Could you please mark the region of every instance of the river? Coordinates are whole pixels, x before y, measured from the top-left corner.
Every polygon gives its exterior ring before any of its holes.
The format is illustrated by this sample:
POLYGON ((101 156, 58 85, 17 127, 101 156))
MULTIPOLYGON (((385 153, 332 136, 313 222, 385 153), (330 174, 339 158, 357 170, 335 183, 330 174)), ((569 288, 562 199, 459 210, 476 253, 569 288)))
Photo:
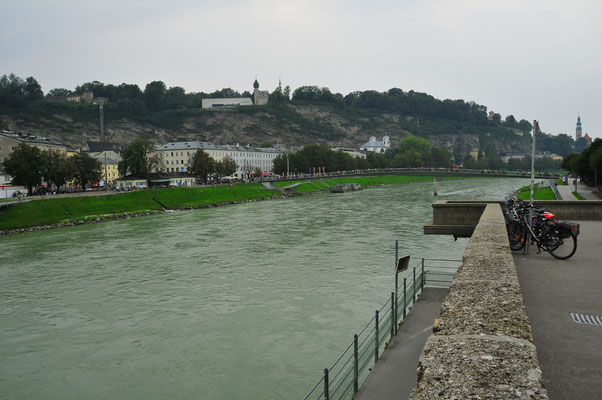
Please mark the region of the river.
MULTIPOLYGON (((400 240, 400 255, 410 254, 415 258, 461 258, 467 240, 422 234, 422 226, 432 218, 433 183, 415 183, 374 188, 348 194, 324 194, 219 207, 0 237, 0 398, 21 399, 300 399, 305 395, 361 328, 387 299, 393 287, 394 240, 400 240)), ((492 178, 438 182, 440 199, 501 199, 514 189, 527 184, 528 179, 492 178)))

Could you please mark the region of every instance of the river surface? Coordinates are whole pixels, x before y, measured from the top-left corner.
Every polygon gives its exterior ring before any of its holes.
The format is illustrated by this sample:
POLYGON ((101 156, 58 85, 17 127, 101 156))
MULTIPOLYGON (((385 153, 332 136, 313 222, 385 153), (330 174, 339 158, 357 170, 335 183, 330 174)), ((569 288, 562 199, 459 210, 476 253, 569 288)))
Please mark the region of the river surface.
MULTIPOLYGON (((0 237, 0 399, 302 399, 374 313, 387 299, 393 289, 394 241, 400 240, 400 255, 411 254, 415 263, 420 257, 461 259, 467 239, 454 240, 448 236, 423 235, 422 226, 432 218, 433 183, 415 183, 374 188, 347 194, 324 194, 235 205, 0 237)), ((500 199, 529 180, 493 178, 438 182, 440 199, 500 199)))

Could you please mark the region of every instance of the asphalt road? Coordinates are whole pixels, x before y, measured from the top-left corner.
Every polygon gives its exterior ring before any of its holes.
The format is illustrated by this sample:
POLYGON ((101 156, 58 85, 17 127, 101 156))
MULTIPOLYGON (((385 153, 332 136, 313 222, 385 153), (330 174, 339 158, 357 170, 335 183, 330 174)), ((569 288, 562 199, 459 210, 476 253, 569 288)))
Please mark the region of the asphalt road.
POLYGON ((581 232, 578 238, 578 246, 576 254, 568 260, 557 260, 547 253, 536 254, 536 248, 532 247, 529 254, 515 253, 514 258, 527 311, 532 326, 534 339, 543 374, 545 385, 551 400, 580 399, 602 399, 602 326, 574 323, 569 313, 577 313, 602 317, 602 221, 578 221, 581 225, 581 232))

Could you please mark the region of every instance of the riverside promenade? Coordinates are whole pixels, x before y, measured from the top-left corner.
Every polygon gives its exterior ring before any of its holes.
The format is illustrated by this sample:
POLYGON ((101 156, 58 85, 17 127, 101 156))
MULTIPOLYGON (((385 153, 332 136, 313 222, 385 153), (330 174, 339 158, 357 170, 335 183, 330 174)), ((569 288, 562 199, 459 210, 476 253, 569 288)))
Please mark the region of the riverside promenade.
POLYGON ((570 313, 575 313, 602 317, 602 263, 599 259, 602 255, 602 221, 579 221, 581 230, 577 250, 574 256, 567 260, 557 260, 545 252, 538 254, 536 247, 531 247, 528 254, 514 253, 514 258, 528 316, 531 323, 534 341, 543 374, 544 384, 551 400, 573 399, 592 400, 602 398, 602 325, 593 325, 574 322, 570 313))
MULTIPOLYGON (((598 399, 602 396, 602 326, 578 323, 573 320, 571 313, 602 317, 602 275, 600 259, 602 252, 602 221, 575 221, 581 224, 577 253, 570 260, 557 260, 547 253, 537 254, 537 247, 532 247, 529 254, 517 253, 511 255, 509 260, 517 280, 519 301, 514 308, 508 308, 507 290, 516 284, 503 285, 490 292, 494 297, 488 300, 476 292, 471 296, 474 300, 481 299, 492 306, 475 303, 458 302, 448 294, 441 309, 449 316, 451 310, 466 310, 464 317, 457 320, 469 325, 485 318, 497 308, 507 310, 487 323, 477 322, 476 331, 489 329, 488 324, 501 323, 499 332, 494 334, 479 333, 485 339, 518 344, 529 354, 525 363, 516 361, 523 356, 520 352, 506 352, 508 359, 501 358, 500 368, 508 374, 504 384, 491 374, 468 367, 476 359, 496 361, 497 356, 491 357, 492 348, 485 346, 475 352, 461 340, 454 349, 446 349, 445 322, 441 328, 435 296, 425 297, 423 305, 420 299, 410 314, 414 317, 405 321, 401 329, 409 338, 394 340, 358 393, 358 399, 407 399, 413 389, 412 399, 433 397, 458 398, 480 394, 488 398, 598 399), (535 388, 519 388, 526 382, 533 384, 535 388), (426 338, 433 330, 433 321, 436 335, 426 338), (456 357, 460 359, 450 362, 448 356, 456 357), (512 332, 513 326, 523 332, 512 332), (413 314, 424 312, 420 318, 413 314), (415 387, 419 374, 421 382, 415 387), (512 372, 515 365, 520 372, 512 372), (469 373, 467 377, 458 371, 469 373)), ((458 332, 451 333, 465 342, 481 336, 458 332)), ((474 290, 481 291, 478 284, 491 285, 492 280, 472 281, 474 290)), ((496 236, 488 228, 479 235, 496 236)), ((459 284, 470 284, 471 278, 463 277, 459 284)), ((479 262, 484 270, 492 269, 479 262)))

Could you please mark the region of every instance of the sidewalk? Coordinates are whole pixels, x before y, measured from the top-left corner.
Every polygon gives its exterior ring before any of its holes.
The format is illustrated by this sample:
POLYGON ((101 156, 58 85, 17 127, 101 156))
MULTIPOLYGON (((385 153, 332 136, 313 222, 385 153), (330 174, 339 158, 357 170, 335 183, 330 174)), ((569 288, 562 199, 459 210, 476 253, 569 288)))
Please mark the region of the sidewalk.
POLYGON ((441 305, 449 289, 425 288, 414 306, 407 316, 398 333, 393 339, 358 392, 355 400, 372 400, 407 399, 417 381, 417 373, 418 361, 426 340, 432 333, 432 327, 435 319, 439 317, 441 305))
MULTIPOLYGON (((572 193, 575 189, 575 185, 571 182, 573 181, 569 179, 570 183, 569 185, 558 185, 557 188, 563 200, 578 200, 572 193)), ((577 191, 581 196, 587 200, 601 200, 601 198, 596 196, 593 192, 593 188, 579 182, 577 185, 577 191)))
POLYGON ((602 271, 600 267, 600 256, 602 252, 602 221, 579 221, 581 229, 577 250, 574 256, 567 260, 557 260, 545 251, 536 255, 536 246, 531 247, 528 255, 513 253, 525 304, 531 325, 546 388, 551 400, 576 399, 602 399, 602 326, 592 325, 573 322, 570 312, 596 316, 602 316, 602 271))

